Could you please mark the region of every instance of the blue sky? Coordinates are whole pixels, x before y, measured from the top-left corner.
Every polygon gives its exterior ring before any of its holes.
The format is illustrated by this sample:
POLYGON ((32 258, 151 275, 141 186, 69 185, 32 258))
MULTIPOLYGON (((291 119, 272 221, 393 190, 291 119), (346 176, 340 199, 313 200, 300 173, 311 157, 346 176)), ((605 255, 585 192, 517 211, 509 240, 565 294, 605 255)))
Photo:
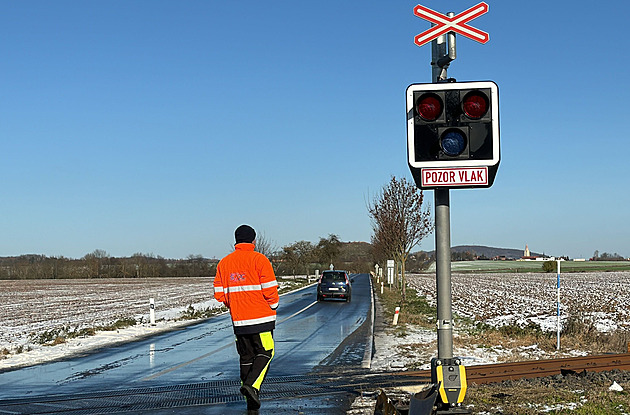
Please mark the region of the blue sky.
MULTIPOLYGON (((406 159, 405 89, 410 83, 431 81, 430 46, 416 47, 412 38, 430 25, 412 14, 417 1, 206 1, 0 1, 0 149, 0 256, 34 253, 76 258, 100 248, 117 257, 142 252, 178 259, 193 254, 219 258, 230 251, 235 227, 248 222, 279 247, 300 240, 314 241, 333 233, 345 241, 370 241, 371 230, 366 204, 392 176, 411 178, 406 159)), ((459 80, 492 80, 499 84, 502 160, 493 188, 451 191, 451 244, 475 244, 522 249, 527 243, 532 251, 589 258, 595 250, 630 256, 629 135, 626 126, 629 93, 627 16, 630 6, 622 0, 607 1, 604 7, 583 1, 488 1, 491 11, 469 23, 491 35, 485 46, 458 35, 457 56, 448 73, 459 80)), ((421 4, 441 12, 461 12, 478 2, 425 0, 421 4)), ((434 249, 433 235, 422 242, 420 249, 434 249)), ((426 198, 433 206, 433 191, 426 198)))

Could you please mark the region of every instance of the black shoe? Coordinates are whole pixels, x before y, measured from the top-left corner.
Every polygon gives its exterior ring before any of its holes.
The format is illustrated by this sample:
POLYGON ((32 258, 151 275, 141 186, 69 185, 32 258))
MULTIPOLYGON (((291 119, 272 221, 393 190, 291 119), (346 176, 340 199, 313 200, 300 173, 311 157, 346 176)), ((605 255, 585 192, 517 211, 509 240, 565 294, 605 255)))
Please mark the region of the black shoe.
POLYGON ((259 396, 259 392, 253 387, 249 385, 243 385, 240 389, 241 394, 245 396, 247 400, 247 410, 257 410, 260 408, 261 404, 259 396))

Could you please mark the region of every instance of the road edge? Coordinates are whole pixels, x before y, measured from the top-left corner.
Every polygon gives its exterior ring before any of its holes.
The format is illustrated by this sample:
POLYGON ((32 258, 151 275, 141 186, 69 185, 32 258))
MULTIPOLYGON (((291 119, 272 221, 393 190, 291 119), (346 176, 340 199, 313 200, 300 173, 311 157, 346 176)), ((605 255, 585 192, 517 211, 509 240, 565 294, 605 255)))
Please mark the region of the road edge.
POLYGON ((363 368, 370 369, 373 354, 374 336, 375 309, 374 298, 374 293, 371 274, 368 274, 368 277, 370 285, 371 300, 370 317, 370 324, 368 332, 368 340, 364 354, 363 360, 361 366, 363 368))

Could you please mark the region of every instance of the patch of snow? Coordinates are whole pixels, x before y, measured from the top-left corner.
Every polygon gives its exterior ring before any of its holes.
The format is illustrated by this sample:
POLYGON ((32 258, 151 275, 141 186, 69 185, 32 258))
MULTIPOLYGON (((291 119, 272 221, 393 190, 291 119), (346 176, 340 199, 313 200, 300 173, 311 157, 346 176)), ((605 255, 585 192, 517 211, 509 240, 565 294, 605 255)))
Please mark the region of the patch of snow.
POLYGON ((621 392, 624 390, 622 386, 620 386, 615 380, 611 386, 610 386, 608 390, 611 391, 617 392, 621 392))
MULTIPOLYGON (((461 317, 466 317, 497 327, 513 324, 525 326, 531 323, 539 325, 543 331, 557 331, 557 299, 556 276, 544 273, 474 274, 455 274, 451 276, 452 284, 453 313, 461 317)), ((580 315, 591 320, 599 331, 630 330, 630 272, 603 272, 563 273, 560 302, 561 325, 565 323, 569 315, 575 316, 580 315)), ((408 284, 426 298, 431 305, 435 305, 435 276, 431 274, 415 274, 407 276, 408 284)))
MULTIPOLYGON (((212 280, 208 278, 153 278, 145 279, 65 280, 38 280, 0 281, 0 370, 40 364, 121 342, 126 342, 196 323, 202 319, 181 319, 191 306, 194 311, 212 310, 223 306, 213 298, 212 280), (126 328, 109 331, 96 331, 94 335, 67 338, 60 345, 41 344, 33 339, 40 333, 67 329, 76 332, 82 329, 108 325, 123 317, 133 317, 139 323, 126 328), (152 296, 156 298, 155 313, 156 325, 149 325, 149 300, 152 296)), ((295 281, 284 281, 279 277, 279 288, 295 286, 295 281)))
POLYGON ((127 342, 136 340, 140 338, 164 332, 193 323, 195 322, 191 320, 159 320, 154 327, 147 323, 139 324, 126 328, 113 331, 100 331, 95 334, 96 335, 69 339, 64 343, 49 346, 47 345, 33 344, 29 346, 31 349, 25 352, 7 355, 5 359, 0 360, 0 369, 14 368, 39 364, 59 359, 121 342, 127 342))

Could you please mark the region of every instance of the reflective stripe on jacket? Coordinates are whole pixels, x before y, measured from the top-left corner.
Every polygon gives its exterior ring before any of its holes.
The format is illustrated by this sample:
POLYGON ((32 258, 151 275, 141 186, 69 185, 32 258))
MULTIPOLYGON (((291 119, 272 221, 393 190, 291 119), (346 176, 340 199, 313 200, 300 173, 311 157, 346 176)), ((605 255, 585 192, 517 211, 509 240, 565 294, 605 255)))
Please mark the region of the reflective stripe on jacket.
POLYGON ((229 309, 233 322, 235 334, 248 334, 269 331, 275 329, 276 314, 279 298, 276 278, 270 262, 263 254, 254 251, 254 244, 248 243, 240 243, 235 245, 235 250, 219 262, 214 282, 214 295, 217 300, 224 303, 229 309))

